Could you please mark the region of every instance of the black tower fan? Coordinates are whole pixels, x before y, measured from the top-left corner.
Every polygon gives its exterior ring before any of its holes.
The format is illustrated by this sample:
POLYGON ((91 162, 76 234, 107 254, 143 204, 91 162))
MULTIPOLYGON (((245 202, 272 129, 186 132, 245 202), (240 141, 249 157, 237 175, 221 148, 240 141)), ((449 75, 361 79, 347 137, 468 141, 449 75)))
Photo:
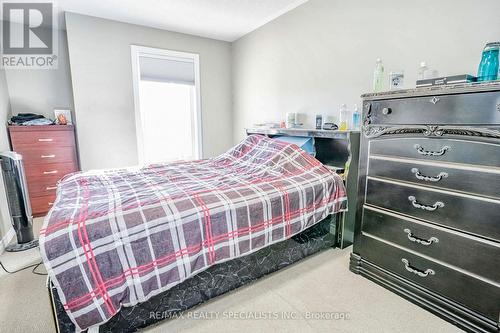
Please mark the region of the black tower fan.
POLYGON ((38 240, 34 240, 33 229, 33 220, 24 169, 21 155, 14 152, 4 152, 0 154, 1 166, 11 220, 17 236, 17 244, 10 245, 6 247, 6 251, 11 252, 16 252, 26 250, 38 246, 38 240))

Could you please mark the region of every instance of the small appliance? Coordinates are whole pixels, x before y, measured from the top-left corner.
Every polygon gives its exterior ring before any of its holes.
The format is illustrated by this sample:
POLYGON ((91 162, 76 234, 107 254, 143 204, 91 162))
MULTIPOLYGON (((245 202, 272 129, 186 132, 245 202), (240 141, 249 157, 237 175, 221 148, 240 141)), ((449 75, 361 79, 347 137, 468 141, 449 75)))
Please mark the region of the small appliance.
POLYGON ((16 252, 26 250, 38 246, 38 240, 34 240, 33 229, 33 220, 25 175, 22 158, 22 155, 10 151, 0 153, 0 161, 9 210, 12 224, 16 233, 17 239, 17 244, 7 246, 5 250, 9 252, 16 252))

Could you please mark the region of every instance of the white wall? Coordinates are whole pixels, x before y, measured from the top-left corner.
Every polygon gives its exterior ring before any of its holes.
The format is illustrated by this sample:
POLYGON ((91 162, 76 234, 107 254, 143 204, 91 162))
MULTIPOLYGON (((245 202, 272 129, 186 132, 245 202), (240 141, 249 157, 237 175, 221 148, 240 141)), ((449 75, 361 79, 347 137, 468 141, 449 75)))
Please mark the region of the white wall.
POLYGON ((60 108, 73 109, 73 100, 71 88, 71 82, 67 49, 66 31, 60 29, 57 34, 58 38, 58 68, 53 70, 41 69, 28 70, 22 69, 7 69, 6 73, 12 110, 12 114, 25 113, 34 113, 41 114, 51 119, 54 119, 54 108, 60 108))
MULTIPOLYGON (((0 131, 0 152, 10 150, 8 136, 5 124, 10 116, 10 104, 9 100, 7 83, 5 77, 5 71, 0 68, 0 124, 1 122, 0 131)), ((3 178, 0 174, 0 242, 11 227, 11 223, 9 217, 7 202, 6 201, 5 188, 3 184, 3 178)), ((3 246, 0 243, 0 250, 3 246)))
POLYGON ((230 147, 232 139, 231 93, 231 45, 225 42, 108 20, 66 12, 66 24, 79 146, 82 169, 118 167, 138 164, 136 139, 130 47, 131 44, 200 54, 203 143, 204 158, 216 155, 230 147))
POLYGON ((392 69, 404 69, 406 86, 414 87, 419 62, 423 60, 444 75, 467 73, 475 74, 485 42, 500 39, 500 0, 425 0, 413 1, 387 0, 369 1, 311 0, 306 3, 236 41, 233 45, 233 109, 234 143, 244 137, 244 128, 258 122, 283 120, 286 112, 298 112, 307 117, 306 122, 312 126, 315 114, 320 113, 337 117, 341 103, 348 103, 352 109, 353 104, 360 102, 360 94, 371 91, 373 70, 376 58, 382 57, 387 73, 392 69))

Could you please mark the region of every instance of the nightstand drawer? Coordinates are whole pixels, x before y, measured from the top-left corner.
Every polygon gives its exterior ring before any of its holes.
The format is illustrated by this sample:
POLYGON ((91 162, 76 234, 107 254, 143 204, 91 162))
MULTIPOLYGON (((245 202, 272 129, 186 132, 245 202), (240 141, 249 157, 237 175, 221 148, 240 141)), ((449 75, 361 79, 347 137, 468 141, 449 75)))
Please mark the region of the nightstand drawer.
POLYGON ((448 162, 474 165, 500 167, 500 145, 496 144, 470 141, 438 138, 416 138, 410 137, 408 138, 390 138, 378 139, 370 141, 369 158, 373 155, 392 156, 397 157, 417 159, 426 161, 441 162, 448 162))
POLYGON ((366 207, 363 212, 363 223, 362 232, 399 245, 414 251, 460 268, 496 282, 500 283, 500 243, 490 242, 429 224, 395 214, 366 207))
POLYGON ((55 192, 54 194, 50 195, 43 196, 37 197, 30 197, 30 199, 32 210, 33 215, 42 215, 48 212, 52 206, 56 198, 55 192))
POLYGON ((496 168, 476 168, 474 169, 465 167, 451 167, 455 164, 445 163, 434 163, 430 164, 416 160, 412 160, 381 156, 371 156, 369 165, 368 176, 378 177, 414 183, 418 185, 454 190, 477 195, 493 197, 500 199, 500 169, 496 168))
POLYGON ((25 165, 26 175, 29 182, 48 179, 50 177, 55 177, 59 176, 58 180, 67 174, 77 171, 78 168, 75 161, 68 163, 54 163, 35 165, 25 165))
POLYGON ((55 176, 47 177, 43 179, 39 178, 35 178, 34 180, 30 181, 28 189, 29 194, 34 197, 37 196, 41 196, 52 195, 56 193, 58 181, 61 179, 60 174, 55 176))
POLYGON ((471 309, 479 312, 490 319, 497 321, 500 310, 500 285, 487 282, 462 272, 406 250, 372 238, 362 235, 359 251, 362 257, 379 266, 432 291, 464 305, 471 309))
POLYGON ((75 147, 74 135, 73 131, 60 130, 48 131, 35 131, 37 130, 29 131, 26 130, 22 131, 16 131, 11 129, 10 134, 12 145, 15 150, 20 148, 47 147, 75 147))
POLYGON ((380 179, 367 178, 366 204, 383 208, 448 227, 498 241, 500 241, 499 214, 500 210, 500 200, 473 196, 423 187, 380 179))
POLYGON ((74 147, 40 147, 26 148, 22 147, 18 148, 16 152, 22 155, 24 165, 41 164, 53 163, 76 162, 76 153, 74 147))

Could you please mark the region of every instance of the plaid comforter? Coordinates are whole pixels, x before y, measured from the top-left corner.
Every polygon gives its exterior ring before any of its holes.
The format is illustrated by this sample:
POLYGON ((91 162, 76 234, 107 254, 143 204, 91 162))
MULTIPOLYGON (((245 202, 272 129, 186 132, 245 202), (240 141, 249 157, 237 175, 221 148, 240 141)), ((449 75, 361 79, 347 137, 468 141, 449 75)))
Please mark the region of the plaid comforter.
POLYGON ((78 329, 83 329, 106 322, 124 306, 132 306, 166 290, 212 265, 245 255, 286 239, 319 222, 330 214, 345 210, 347 202, 344 187, 340 178, 295 145, 280 142, 261 136, 250 136, 235 147, 214 159, 153 165, 143 168, 85 172, 69 175, 58 184, 57 199, 45 220, 40 235, 40 246, 43 260, 67 313, 78 329))

